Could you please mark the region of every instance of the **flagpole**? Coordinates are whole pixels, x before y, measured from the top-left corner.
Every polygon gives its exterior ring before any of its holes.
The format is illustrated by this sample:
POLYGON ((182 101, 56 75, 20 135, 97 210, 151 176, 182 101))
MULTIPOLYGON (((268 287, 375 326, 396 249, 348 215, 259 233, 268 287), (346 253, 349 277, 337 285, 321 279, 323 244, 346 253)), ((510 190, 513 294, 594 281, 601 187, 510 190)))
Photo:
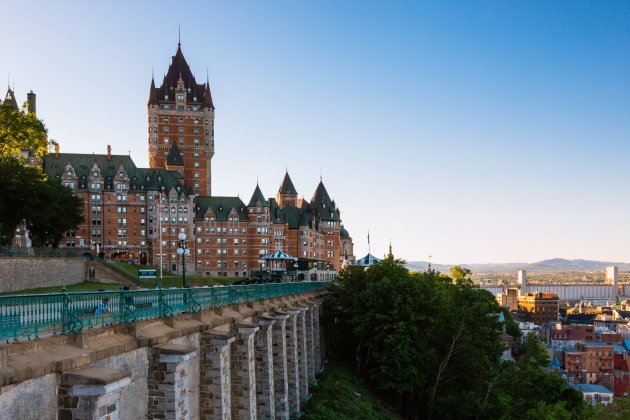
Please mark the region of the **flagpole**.
POLYGON ((368 238, 367 236, 368 242, 368 254, 371 254, 371 249, 370 240, 369 229, 368 232, 368 238))

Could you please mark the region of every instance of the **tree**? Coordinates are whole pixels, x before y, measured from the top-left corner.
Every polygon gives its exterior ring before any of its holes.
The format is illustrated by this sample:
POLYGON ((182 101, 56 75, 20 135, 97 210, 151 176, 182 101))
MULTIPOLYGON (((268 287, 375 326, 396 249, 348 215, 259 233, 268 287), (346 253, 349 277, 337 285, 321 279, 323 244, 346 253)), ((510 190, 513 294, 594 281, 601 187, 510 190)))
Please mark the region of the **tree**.
POLYGON ((456 265, 450 268, 451 273, 451 277, 457 284, 467 282, 472 283, 469 277, 472 273, 472 271, 466 268, 459 265, 456 265))
MULTIPOLYGON (((43 122, 37 118, 35 114, 27 112, 25 106, 20 110, 14 109, 9 103, 5 103, 0 106, 0 157, 9 157, 18 155, 22 150, 29 149, 33 150, 37 157, 41 157, 47 152, 50 145, 47 136, 47 130, 43 122)), ((53 142, 50 144, 57 144, 53 142)))
POLYGON ((31 217, 31 212, 39 207, 46 209, 47 203, 39 198, 40 186, 45 181, 45 177, 39 168, 25 166, 16 158, 0 156, 0 244, 4 245, 10 244, 15 233, 16 228, 23 223, 23 221, 31 217))
POLYGON ((27 222, 27 228, 30 232, 32 241, 34 246, 45 246, 50 245, 56 248, 64 232, 74 229, 83 221, 83 201, 72 193, 70 189, 53 180, 49 180, 39 184, 37 191, 38 197, 41 201, 41 205, 31 209, 27 222))

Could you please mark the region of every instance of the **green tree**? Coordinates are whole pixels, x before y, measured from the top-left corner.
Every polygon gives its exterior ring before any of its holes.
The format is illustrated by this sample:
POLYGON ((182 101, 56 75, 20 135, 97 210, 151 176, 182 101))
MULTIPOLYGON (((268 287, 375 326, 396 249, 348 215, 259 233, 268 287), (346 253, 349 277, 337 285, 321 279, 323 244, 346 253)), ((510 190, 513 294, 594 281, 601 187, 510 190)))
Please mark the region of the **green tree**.
POLYGON ((469 276, 472 274, 472 271, 466 268, 459 265, 456 265, 450 268, 451 274, 451 278, 457 283, 473 283, 469 276))
POLYGON ((31 217, 31 212, 39 207, 46 209, 47 203, 39 198, 40 187, 45 181, 45 177, 39 168, 25 166, 16 158, 0 156, 0 244, 5 245, 10 244, 16 229, 23 221, 31 217))
POLYGON ((65 231, 75 229, 83 220, 83 201, 72 193, 70 189, 53 180, 49 180, 39 184, 37 190, 38 199, 41 200, 41 204, 30 210, 27 220, 27 228, 30 232, 32 241, 34 246, 45 246, 50 245, 56 248, 65 231))
POLYGON ((9 103, 4 103, 0 108, 0 157, 7 157, 15 156, 25 149, 32 149, 37 157, 43 156, 48 150, 50 144, 47 138, 47 130, 43 122, 37 118, 35 114, 26 111, 26 106, 23 106, 22 110, 16 110, 9 103))
POLYGON ((550 365, 550 360, 549 355, 545 347, 537 337, 535 333, 530 332, 522 341, 520 344, 520 351, 519 360, 524 362, 533 364, 542 367, 546 367, 550 365))

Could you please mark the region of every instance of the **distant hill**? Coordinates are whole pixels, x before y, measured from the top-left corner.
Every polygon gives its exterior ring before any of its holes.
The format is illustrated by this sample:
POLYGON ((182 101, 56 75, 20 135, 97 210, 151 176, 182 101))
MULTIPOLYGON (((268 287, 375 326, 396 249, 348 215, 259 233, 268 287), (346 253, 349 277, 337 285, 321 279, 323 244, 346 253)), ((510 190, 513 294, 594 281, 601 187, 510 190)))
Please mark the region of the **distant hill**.
MULTIPOLYGON (((608 266, 613 265, 617 265, 620 271, 630 271, 630 263, 598 261, 579 259, 571 260, 559 258, 555 258, 532 263, 499 263, 477 264, 459 264, 475 272, 499 272, 514 271, 522 269, 534 272, 584 271, 602 271, 608 266)), ((421 261, 411 261, 407 263, 407 268, 413 271, 426 271, 429 262, 421 261)), ((438 271, 448 273, 453 264, 432 264, 432 268, 438 271)))

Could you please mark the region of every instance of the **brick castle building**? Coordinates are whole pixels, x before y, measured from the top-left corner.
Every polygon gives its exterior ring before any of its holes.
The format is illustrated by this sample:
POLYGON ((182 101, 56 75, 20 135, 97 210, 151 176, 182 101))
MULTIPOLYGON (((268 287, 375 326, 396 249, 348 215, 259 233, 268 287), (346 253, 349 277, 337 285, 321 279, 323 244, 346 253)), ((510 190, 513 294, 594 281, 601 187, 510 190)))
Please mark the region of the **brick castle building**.
POLYGON ((210 276, 245 276, 262 269, 261 255, 282 251, 298 259, 291 269, 297 268, 303 276, 313 276, 318 270, 337 271, 345 262, 354 260, 352 239, 343 226, 338 206, 330 197, 321 179, 310 201, 300 198, 287 172, 274 198, 266 198, 257 184, 247 204, 238 197, 211 196, 211 161, 214 155, 214 108, 209 81, 198 85, 179 45, 160 87, 151 81, 148 104, 148 138, 149 168, 138 168, 130 156, 113 154, 109 145, 105 154, 50 153, 40 161, 45 173, 73 190, 84 202, 84 221, 76 231, 68 232, 60 246, 79 248, 107 259, 131 259, 158 266, 161 260, 164 271, 182 273, 181 257, 176 253, 178 233, 185 232, 191 252, 186 261, 186 273, 210 276))

